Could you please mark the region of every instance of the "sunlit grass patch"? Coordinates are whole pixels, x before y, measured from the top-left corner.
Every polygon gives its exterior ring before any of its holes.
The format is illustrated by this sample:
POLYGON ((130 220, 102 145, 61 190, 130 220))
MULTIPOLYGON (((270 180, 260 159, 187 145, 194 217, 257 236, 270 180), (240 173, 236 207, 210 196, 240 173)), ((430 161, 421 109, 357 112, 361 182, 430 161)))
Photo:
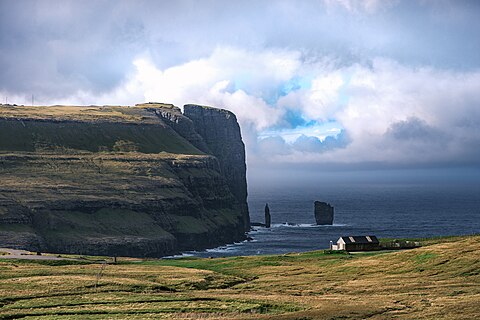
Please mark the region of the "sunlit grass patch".
POLYGON ((438 256, 437 254, 430 252, 424 252, 426 253, 422 253, 415 256, 415 262, 419 264, 425 263, 430 261, 438 256))
POLYGON ((480 311, 477 301, 480 297, 480 263, 478 256, 480 237, 466 237, 455 242, 438 243, 421 248, 402 251, 347 254, 326 254, 322 251, 279 255, 210 259, 194 258, 146 260, 134 259, 120 259, 120 264, 107 264, 100 278, 95 277, 102 266, 98 263, 53 265, 41 264, 31 261, 0 261, 0 318, 7 319, 30 317, 37 319, 156 319, 160 318, 181 319, 341 319, 386 318, 431 319, 477 319, 480 311))

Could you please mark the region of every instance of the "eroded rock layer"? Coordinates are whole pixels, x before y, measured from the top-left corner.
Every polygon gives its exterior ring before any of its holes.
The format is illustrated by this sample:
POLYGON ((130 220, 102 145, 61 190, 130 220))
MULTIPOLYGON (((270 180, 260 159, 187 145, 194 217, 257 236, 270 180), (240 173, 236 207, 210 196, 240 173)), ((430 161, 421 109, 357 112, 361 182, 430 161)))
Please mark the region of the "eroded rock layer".
POLYGON ((221 170, 227 181, 229 188, 242 208, 243 222, 245 231, 249 230, 250 226, 250 222, 247 201, 246 163, 245 158, 245 147, 241 137, 241 132, 235 115, 230 111, 203 106, 195 105, 184 105, 184 115, 193 121, 196 130, 204 140, 212 154, 218 158, 221 166, 221 170))

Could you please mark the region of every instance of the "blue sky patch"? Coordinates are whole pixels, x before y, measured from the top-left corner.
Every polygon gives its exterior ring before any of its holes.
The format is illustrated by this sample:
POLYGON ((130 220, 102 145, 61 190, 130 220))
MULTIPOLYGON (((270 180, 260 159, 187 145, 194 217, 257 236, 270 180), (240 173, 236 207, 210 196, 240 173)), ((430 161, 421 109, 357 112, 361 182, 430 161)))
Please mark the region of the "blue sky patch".
POLYGON ((273 92, 267 96, 263 99, 270 105, 275 105, 280 98, 287 95, 291 92, 303 89, 310 89, 312 84, 312 77, 302 77, 296 76, 298 77, 294 77, 280 86, 273 92))
POLYGON ((263 139, 269 137, 279 136, 283 138, 287 143, 292 143, 296 141, 300 136, 304 136, 315 137, 322 141, 329 137, 337 137, 338 134, 342 132, 343 128, 339 122, 333 121, 324 122, 320 123, 315 121, 310 121, 308 122, 304 122, 304 124, 291 128, 277 128, 264 131, 259 133, 259 139, 263 139))

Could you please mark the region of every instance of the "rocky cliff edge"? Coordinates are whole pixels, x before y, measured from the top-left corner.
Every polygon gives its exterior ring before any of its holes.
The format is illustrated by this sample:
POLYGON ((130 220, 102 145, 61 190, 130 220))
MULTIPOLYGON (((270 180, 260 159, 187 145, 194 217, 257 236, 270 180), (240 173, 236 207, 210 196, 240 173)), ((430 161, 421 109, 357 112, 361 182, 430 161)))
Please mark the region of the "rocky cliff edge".
POLYGON ((32 107, 0 105, 0 174, 2 182, 0 186, 0 247, 11 247, 36 251, 124 256, 159 257, 185 250, 202 249, 244 239, 249 228, 248 207, 246 201, 245 154, 238 124, 234 115, 224 110, 194 105, 185 106, 185 114, 171 104, 147 103, 131 107, 103 106, 74 107, 67 106, 32 107))

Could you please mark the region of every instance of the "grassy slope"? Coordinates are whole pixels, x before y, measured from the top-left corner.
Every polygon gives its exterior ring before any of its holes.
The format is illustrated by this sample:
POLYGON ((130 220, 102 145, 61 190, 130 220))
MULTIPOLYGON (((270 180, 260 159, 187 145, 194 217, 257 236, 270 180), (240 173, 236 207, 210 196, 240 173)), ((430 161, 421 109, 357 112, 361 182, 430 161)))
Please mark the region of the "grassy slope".
MULTIPOLYGON (((104 209, 92 212, 80 212, 75 208, 68 210, 52 210, 43 213, 54 225, 36 223, 35 232, 42 234, 45 239, 54 242, 67 240, 77 242, 87 238, 100 240, 106 236, 119 237, 123 235, 156 239, 169 239, 173 236, 160 227, 172 223, 170 232, 189 234, 207 232, 221 226, 231 226, 238 217, 238 212, 230 208, 222 208, 217 210, 203 211, 206 216, 198 217, 183 215, 174 215, 172 210, 162 213, 161 205, 178 206, 188 213, 196 204, 169 163, 175 162, 177 167, 186 166, 180 173, 211 184, 212 196, 220 197, 222 192, 215 189, 219 172, 201 167, 210 157, 202 155, 182 155, 165 153, 155 154, 123 153, 89 153, 66 155, 31 153, 0 154, 2 184, 0 188, 0 222, 3 217, 21 217, 21 213, 5 213, 2 207, 2 201, 13 200, 30 207, 49 205, 55 207, 71 206, 75 201, 84 207, 91 205, 104 209), (159 211, 166 222, 156 223, 146 211, 151 212, 159 211), (117 203, 126 208, 106 209, 110 203, 117 203), (137 207, 136 211, 129 210, 130 207, 137 207), (195 168, 198 164, 202 169, 195 168)), ((29 224, 0 224, 0 231, 12 231, 28 233, 34 232, 29 224)), ((218 184, 218 189, 225 185, 218 184)), ((228 198, 218 200, 226 201, 228 198)))
POLYGON ((134 107, 118 106, 66 106, 62 105, 50 106, 16 106, 0 104, 0 118, 28 119, 51 120, 64 120, 73 121, 94 122, 100 120, 111 122, 134 123, 144 122, 149 123, 159 123, 158 117, 144 109, 149 108, 158 108, 171 109, 176 107, 170 104, 147 103, 145 104, 139 104, 134 107))
POLYGON ((361 253, 353 255, 328 255, 316 252, 278 256, 238 257, 218 259, 138 260, 124 259, 120 264, 107 266, 99 278, 100 264, 73 264, 66 262, 0 261, 0 316, 6 319, 34 315, 39 319, 56 317, 68 319, 79 317, 100 319, 113 318, 136 319, 157 318, 196 319, 200 318, 223 319, 386 319, 398 317, 408 319, 472 319, 480 317, 480 260, 478 254, 480 247, 480 236, 472 236, 444 242, 438 239, 426 247, 405 251, 381 253, 361 253))
POLYGON ((181 154, 204 154, 165 124, 153 113, 139 107, 132 108, 122 107, 37 107, 33 108, 23 107, 10 108, 0 105, 0 151, 25 151, 30 152, 48 150, 63 153, 70 149, 94 152, 103 151, 114 151, 126 143, 133 149, 143 153, 150 153, 167 152, 181 154))
POLYGON ((32 238, 33 231, 29 225, 16 223, 1 223, 3 220, 20 220, 29 214, 20 210, 20 204, 26 207, 67 207, 65 210, 51 210, 44 214, 56 221, 54 228, 36 228, 48 240, 65 239, 74 241, 86 236, 98 239, 100 235, 118 236, 122 234, 160 238, 172 236, 158 226, 145 211, 162 214, 160 224, 179 234, 200 234, 221 228, 234 226, 238 217, 238 210, 229 207, 201 212, 207 216, 198 217, 199 204, 183 183, 195 178, 199 187, 203 187, 202 200, 213 202, 229 202, 231 198, 222 179, 214 168, 205 169, 204 164, 208 157, 162 121, 150 108, 160 108, 180 112, 175 106, 163 104, 142 104, 134 107, 100 106, 53 106, 37 107, 0 105, 0 174, 2 182, 0 189, 0 231, 22 231, 21 238, 32 238), (105 209, 95 214, 78 212, 78 205, 73 202, 105 209), (137 213, 122 209, 106 210, 112 203, 123 208, 135 208, 137 213), (127 217, 134 217, 134 221, 125 222, 127 217))

